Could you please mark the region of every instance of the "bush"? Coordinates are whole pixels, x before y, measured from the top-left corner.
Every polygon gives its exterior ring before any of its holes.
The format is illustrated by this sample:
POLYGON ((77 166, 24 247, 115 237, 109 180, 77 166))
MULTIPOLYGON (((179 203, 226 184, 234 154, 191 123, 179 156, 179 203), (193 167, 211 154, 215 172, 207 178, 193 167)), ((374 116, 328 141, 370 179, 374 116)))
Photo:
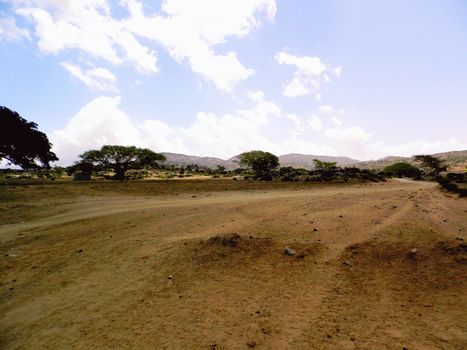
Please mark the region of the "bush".
POLYGON ((408 163, 404 162, 400 162, 387 166, 384 170, 385 172, 391 176, 399 177, 399 178, 403 177, 416 178, 420 178, 421 174, 421 170, 416 167, 408 163))

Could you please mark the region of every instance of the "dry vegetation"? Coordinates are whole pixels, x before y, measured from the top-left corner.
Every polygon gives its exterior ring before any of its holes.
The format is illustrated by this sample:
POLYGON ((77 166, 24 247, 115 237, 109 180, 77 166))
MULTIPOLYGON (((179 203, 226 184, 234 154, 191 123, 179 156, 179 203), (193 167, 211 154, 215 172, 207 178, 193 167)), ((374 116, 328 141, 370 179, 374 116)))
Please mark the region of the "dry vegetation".
POLYGON ((5 184, 0 187, 1 204, 0 219, 0 349, 387 349, 467 349, 467 200, 441 191, 435 183, 407 181, 363 184, 264 183, 226 180, 186 181, 98 182, 83 183, 53 182, 5 184), (294 251, 293 255, 283 254, 286 247, 294 251))

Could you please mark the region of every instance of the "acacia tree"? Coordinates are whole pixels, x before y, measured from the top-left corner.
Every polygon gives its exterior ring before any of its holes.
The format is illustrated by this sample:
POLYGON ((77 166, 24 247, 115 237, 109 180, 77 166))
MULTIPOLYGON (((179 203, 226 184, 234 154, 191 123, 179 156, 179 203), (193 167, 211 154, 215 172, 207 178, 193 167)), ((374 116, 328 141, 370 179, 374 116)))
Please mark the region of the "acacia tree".
POLYGON ((241 154, 239 163, 241 166, 245 166, 252 169, 255 173, 255 178, 261 180, 272 180, 275 171, 279 165, 279 161, 278 157, 271 153, 257 150, 253 151, 247 152, 241 154))
POLYGON ((105 145, 99 150, 90 150, 80 155, 81 160, 80 163, 88 163, 93 165, 95 169, 106 170, 110 170, 114 171, 116 179, 123 180, 125 177, 125 173, 129 170, 147 168, 154 168, 158 167, 160 161, 165 161, 165 156, 154 152, 148 149, 138 148, 134 146, 105 145))
POLYGON ((0 160, 5 159, 10 163, 19 166, 24 169, 36 169, 40 167, 39 163, 46 168, 50 168, 49 163, 58 160, 57 156, 51 150, 51 145, 45 133, 37 130, 37 123, 30 122, 23 118, 16 112, 11 110, 6 107, 0 106, 0 160))
POLYGON ((337 162, 328 162, 322 161, 318 159, 313 159, 314 165, 316 169, 323 170, 335 169, 336 167, 337 162))
POLYGON ((437 176, 440 172, 444 171, 448 168, 447 167, 446 163, 442 160, 433 156, 429 155, 414 155, 414 160, 421 163, 421 166, 427 168, 431 170, 431 174, 437 176))

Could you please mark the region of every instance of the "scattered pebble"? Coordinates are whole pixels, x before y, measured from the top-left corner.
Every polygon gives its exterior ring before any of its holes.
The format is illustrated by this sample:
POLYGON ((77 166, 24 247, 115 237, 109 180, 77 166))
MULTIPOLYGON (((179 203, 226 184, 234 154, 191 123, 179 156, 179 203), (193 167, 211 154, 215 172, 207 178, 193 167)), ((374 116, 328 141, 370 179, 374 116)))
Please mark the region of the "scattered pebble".
POLYGON ((296 255, 296 251, 293 249, 289 247, 286 247, 284 251, 284 254, 290 256, 296 255))

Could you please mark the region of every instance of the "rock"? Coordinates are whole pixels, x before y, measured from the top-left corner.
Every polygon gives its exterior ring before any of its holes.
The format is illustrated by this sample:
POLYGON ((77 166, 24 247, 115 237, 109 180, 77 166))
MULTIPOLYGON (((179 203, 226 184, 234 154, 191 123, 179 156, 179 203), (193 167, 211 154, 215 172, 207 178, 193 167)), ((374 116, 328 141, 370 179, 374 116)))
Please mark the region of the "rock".
POLYGON ((296 251, 293 249, 289 247, 286 247, 284 251, 284 254, 290 256, 296 255, 296 251))
POLYGON ((351 261, 347 260, 345 260, 341 263, 344 265, 348 266, 352 266, 353 265, 351 261))
POLYGON ((169 275, 168 278, 170 280, 173 278, 172 275, 169 275))

